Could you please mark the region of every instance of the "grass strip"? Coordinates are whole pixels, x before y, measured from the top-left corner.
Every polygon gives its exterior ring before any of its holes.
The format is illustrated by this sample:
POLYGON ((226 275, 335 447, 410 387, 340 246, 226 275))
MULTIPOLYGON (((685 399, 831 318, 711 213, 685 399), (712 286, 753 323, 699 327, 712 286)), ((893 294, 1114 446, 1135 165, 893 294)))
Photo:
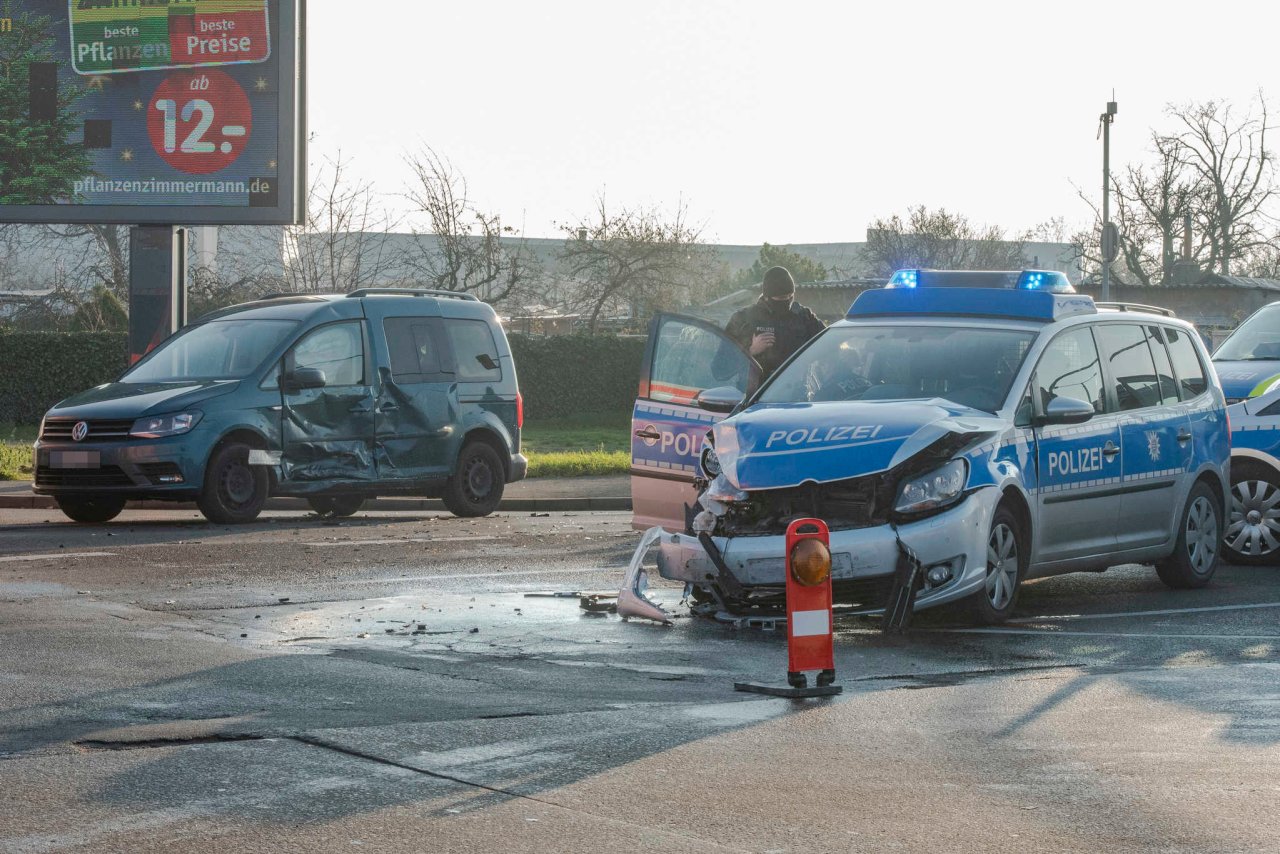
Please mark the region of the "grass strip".
POLYGON ((542 453, 530 450, 526 452, 529 459, 528 477, 571 477, 617 475, 627 474, 630 469, 630 453, 625 451, 559 451, 542 453))
POLYGON ((32 451, 30 443, 20 443, 0 442, 0 481, 30 481, 32 477, 32 451))

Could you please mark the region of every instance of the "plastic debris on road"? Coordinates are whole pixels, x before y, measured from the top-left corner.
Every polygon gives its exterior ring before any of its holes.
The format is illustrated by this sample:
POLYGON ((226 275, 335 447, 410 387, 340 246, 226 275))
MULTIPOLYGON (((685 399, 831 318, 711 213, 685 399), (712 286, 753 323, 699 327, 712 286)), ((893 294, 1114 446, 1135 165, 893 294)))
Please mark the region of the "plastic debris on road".
POLYGON ((666 533, 661 527, 654 527, 647 530, 642 537, 632 558, 617 598, 617 614, 625 619, 632 617, 651 620, 667 625, 672 625, 672 618, 660 605, 649 599, 646 593, 648 582, 648 575, 643 566, 643 561, 650 548, 666 533))

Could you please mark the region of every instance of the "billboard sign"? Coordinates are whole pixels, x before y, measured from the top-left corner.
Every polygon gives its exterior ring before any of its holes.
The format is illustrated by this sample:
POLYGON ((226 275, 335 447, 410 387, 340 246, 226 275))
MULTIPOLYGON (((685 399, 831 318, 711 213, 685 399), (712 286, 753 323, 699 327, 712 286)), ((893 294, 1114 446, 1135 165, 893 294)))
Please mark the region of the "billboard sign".
POLYGON ((300 220, 304 162, 303 0, 9 0, 0 18, 0 111, 0 222, 39 222, 208 225, 289 224, 300 220))

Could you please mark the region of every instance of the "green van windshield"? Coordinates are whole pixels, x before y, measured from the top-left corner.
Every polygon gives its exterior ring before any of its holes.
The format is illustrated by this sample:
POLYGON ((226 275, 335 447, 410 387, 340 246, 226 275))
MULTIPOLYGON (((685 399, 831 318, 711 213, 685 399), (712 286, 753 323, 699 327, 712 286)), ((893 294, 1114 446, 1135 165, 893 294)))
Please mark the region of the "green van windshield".
POLYGON ((189 326, 157 348, 123 376, 120 381, 139 384, 244 378, 254 372, 279 345, 285 336, 297 325, 296 321, 229 319, 189 326))

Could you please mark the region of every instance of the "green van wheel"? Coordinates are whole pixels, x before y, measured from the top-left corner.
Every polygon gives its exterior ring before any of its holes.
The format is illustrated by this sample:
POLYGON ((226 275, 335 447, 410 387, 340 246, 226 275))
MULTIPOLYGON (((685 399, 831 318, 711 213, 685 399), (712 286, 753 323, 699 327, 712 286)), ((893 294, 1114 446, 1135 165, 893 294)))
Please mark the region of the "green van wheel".
POLYGON ((317 496, 308 498, 307 501, 312 510, 318 514, 336 517, 350 517, 360 510, 366 499, 364 495, 356 494, 340 494, 336 495, 317 496))
POLYGON ((121 513, 126 503, 125 498, 107 497, 81 498, 59 497, 55 499, 61 511, 73 521, 88 524, 104 523, 113 519, 121 513))
POLYGON ((197 501, 198 508, 209 521, 221 524, 239 524, 253 521, 260 513, 268 497, 269 481, 266 467, 249 465, 250 447, 242 443, 230 443, 214 451, 207 468, 203 487, 197 501))
POLYGON ((503 464, 496 451, 485 442, 471 442, 465 446, 459 457, 456 471, 448 480, 443 497, 445 505, 454 515, 462 517, 480 517, 488 515, 498 508, 505 488, 505 478, 503 464))

